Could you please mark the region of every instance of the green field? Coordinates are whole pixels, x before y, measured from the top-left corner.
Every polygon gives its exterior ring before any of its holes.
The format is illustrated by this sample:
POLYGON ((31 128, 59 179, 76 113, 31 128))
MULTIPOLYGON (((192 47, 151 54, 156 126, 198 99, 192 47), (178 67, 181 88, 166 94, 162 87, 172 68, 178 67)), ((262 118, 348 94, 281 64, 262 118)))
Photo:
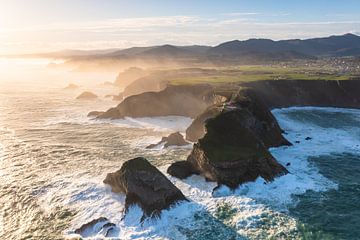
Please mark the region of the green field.
POLYGON ((280 80, 284 79, 293 80, 347 80, 356 77, 355 75, 345 74, 340 74, 330 70, 325 71, 325 70, 317 68, 301 68, 293 67, 271 66, 255 66, 251 65, 249 66, 242 66, 230 68, 217 68, 215 74, 212 72, 211 74, 198 76, 177 77, 170 79, 170 83, 177 85, 184 84, 188 84, 207 83, 214 84, 233 83, 253 81, 264 80, 280 80))

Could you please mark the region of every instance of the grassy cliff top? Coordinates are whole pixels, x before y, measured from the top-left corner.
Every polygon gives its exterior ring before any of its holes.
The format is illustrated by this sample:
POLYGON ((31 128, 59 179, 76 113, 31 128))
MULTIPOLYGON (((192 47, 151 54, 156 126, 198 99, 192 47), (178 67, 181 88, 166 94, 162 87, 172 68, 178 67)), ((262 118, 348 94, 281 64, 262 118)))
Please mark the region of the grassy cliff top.
POLYGON ((204 70, 204 74, 195 76, 188 76, 176 77, 169 79, 171 84, 177 85, 188 84, 194 84, 207 83, 217 85, 217 84, 245 82, 263 80, 281 80, 285 79, 290 80, 294 79, 299 80, 348 80, 359 76, 354 73, 340 73, 337 69, 322 67, 303 67, 273 65, 275 66, 267 65, 248 65, 244 66, 219 68, 209 70, 208 74, 204 70))

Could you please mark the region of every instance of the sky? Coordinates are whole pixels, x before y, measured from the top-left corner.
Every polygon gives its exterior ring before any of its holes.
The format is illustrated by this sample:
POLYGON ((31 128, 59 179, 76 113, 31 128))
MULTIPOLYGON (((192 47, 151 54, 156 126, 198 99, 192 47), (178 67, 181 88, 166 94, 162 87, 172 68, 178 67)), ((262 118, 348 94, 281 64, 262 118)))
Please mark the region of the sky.
POLYGON ((269 38, 274 40, 299 38, 303 39, 348 33, 360 34, 360 0, 216 0, 129 0, 0 0, 0 54, 41 52, 54 51, 65 49, 101 49, 168 44, 183 45, 216 45, 223 42, 238 39, 243 40, 251 38, 269 38))

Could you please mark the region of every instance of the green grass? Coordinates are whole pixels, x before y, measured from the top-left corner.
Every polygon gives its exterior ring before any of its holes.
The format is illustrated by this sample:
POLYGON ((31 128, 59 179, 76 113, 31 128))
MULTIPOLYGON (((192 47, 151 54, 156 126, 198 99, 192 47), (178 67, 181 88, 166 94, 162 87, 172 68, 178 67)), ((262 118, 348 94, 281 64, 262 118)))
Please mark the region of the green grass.
POLYGON ((330 70, 326 71, 322 69, 314 68, 286 68, 279 66, 243 66, 227 68, 217 68, 217 73, 216 74, 200 76, 189 76, 170 79, 170 83, 175 85, 188 84, 194 84, 207 83, 217 85, 215 84, 233 83, 246 82, 264 80, 280 80, 284 79, 291 80, 346 80, 350 79, 354 76, 348 74, 344 75, 336 74, 331 72, 330 70))

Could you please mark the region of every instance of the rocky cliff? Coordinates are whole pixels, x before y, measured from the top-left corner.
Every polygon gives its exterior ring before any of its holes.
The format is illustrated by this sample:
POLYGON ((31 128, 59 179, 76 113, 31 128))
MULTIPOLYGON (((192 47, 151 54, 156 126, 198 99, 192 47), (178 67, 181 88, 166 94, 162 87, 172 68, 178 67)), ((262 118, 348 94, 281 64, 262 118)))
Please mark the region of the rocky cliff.
MULTIPOLYGON (((240 91, 236 94, 236 98, 245 98, 258 99, 254 102, 263 103, 256 106, 259 107, 257 114, 264 112, 264 108, 270 109, 297 106, 339 107, 346 108, 360 108, 360 80, 332 81, 310 80, 274 80, 270 81, 259 81, 243 83, 239 85, 240 91)), ((211 106, 196 117, 190 126, 186 129, 186 139, 190 141, 195 142, 204 136, 205 132, 205 124, 206 120, 219 114, 219 106, 211 106)), ((231 94, 234 95, 235 89, 229 89, 226 93, 219 89, 214 89, 217 94, 227 95, 229 99, 231 94)), ((268 118, 273 118, 272 116, 268 115, 268 118)))
POLYGON ((209 114, 204 113, 203 115, 212 116, 205 121, 206 134, 195 144, 191 153, 187 160, 188 164, 181 164, 177 163, 169 168, 168 173, 176 177, 183 178, 187 176, 183 173, 199 173, 209 180, 218 182, 218 184, 224 184, 232 188, 234 188, 243 183, 256 180, 258 177, 262 177, 265 181, 271 181, 276 177, 286 174, 287 170, 275 160, 268 150, 268 148, 291 144, 282 136, 282 131, 271 113, 263 103, 256 96, 252 91, 248 90, 242 92, 230 102, 225 104, 222 108, 218 106, 215 112, 214 109, 208 109, 209 114))
POLYGON ((257 96, 259 98, 270 108, 277 108, 297 106, 308 106, 331 107, 354 108, 360 108, 360 80, 329 81, 313 80, 274 80, 272 81, 259 81, 244 83, 240 87, 252 89, 257 96))
POLYGON ((213 89, 210 85, 195 85, 187 86, 189 85, 173 86, 171 85, 159 92, 148 92, 128 97, 116 107, 111 109, 97 117, 102 118, 110 118, 114 119, 118 118, 122 118, 126 116, 131 117, 145 117, 166 116, 173 115, 190 117, 194 118, 208 107, 213 104, 216 98, 213 89))

